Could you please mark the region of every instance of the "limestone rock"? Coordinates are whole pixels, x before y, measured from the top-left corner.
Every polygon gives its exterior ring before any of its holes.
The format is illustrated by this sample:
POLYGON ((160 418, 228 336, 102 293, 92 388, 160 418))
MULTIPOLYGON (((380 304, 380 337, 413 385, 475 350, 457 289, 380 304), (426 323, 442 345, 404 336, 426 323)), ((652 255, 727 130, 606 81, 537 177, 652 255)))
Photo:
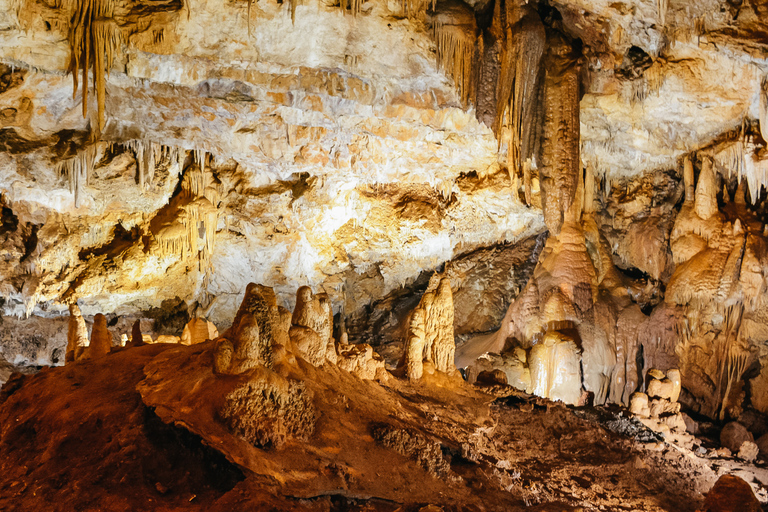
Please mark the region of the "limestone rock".
POLYGON ((650 397, 669 399, 672 397, 674 390, 674 384, 667 378, 660 380, 654 378, 649 381, 647 392, 650 397))
POLYGON ((530 371, 527 365, 527 355, 525 351, 519 348, 500 355, 487 353, 480 357, 471 365, 467 369, 467 378, 468 382, 473 382, 479 379, 479 375, 484 372, 488 373, 497 370, 504 374, 505 383, 521 391, 527 392, 531 392, 531 376, 530 371))
POLYGON ((754 461, 757 457, 759 453, 759 449, 757 444, 751 441, 745 441, 741 446, 737 454, 738 457, 748 462, 754 461))
POLYGON ((768 434, 765 434, 757 439, 756 443, 758 447, 759 453, 763 458, 768 460, 768 434))
POLYGON ((651 415, 649 405, 648 396, 644 393, 636 392, 631 396, 630 405, 630 412, 637 416, 644 417, 648 417, 651 415))

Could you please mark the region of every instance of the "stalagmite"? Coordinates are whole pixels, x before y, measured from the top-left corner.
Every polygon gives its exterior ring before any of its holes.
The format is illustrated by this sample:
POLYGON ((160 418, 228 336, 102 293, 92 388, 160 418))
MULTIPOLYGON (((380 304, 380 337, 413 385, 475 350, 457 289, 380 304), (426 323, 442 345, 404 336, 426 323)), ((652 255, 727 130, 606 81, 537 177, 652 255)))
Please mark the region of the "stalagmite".
POLYGON ((711 159, 705 157, 700 173, 695 195, 695 204, 694 208, 697 215, 703 220, 707 220, 718 213, 717 196, 718 189, 717 180, 711 159))
POLYGON ((87 327, 80 310, 76 303, 69 305, 70 318, 69 321, 67 339, 68 342, 65 357, 65 361, 70 362, 78 360, 86 350, 89 344, 87 327))
POLYGON ((685 156, 684 163, 684 171, 685 201, 686 203, 693 204, 695 197, 695 193, 694 170, 693 165, 688 155, 685 156))
POLYGON ((330 301, 326 293, 314 295, 310 287, 302 285, 297 292, 296 303, 291 322, 292 326, 289 334, 292 341, 299 351, 301 356, 316 366, 322 365, 325 361, 330 348, 332 347, 330 358, 334 359, 335 354, 335 348, 333 344, 332 333, 333 328, 330 307, 330 301))
POLYGON ((406 347, 406 370, 408 378, 412 380, 417 380, 421 378, 423 374, 424 342, 425 332, 425 312, 422 308, 417 308, 412 312, 411 316, 406 347))
POLYGON ((273 289, 252 283, 247 286, 243 300, 230 328, 215 343, 213 354, 214 373, 229 374, 238 374, 260 365, 271 368, 273 364, 273 350, 279 345, 285 346, 287 342, 287 333, 283 333, 280 323, 280 314, 273 289))
POLYGON ((419 304, 411 314, 405 356, 403 363, 407 368, 406 373, 413 378, 419 378, 423 370, 423 362, 431 362, 436 370, 446 373, 451 373, 455 371, 454 357, 455 353, 454 326, 454 310, 450 279, 434 274, 419 304), (421 366, 417 361, 420 356, 422 361, 421 366))
POLYGON ((143 336, 141 330, 141 321, 137 319, 132 326, 132 330, 131 339, 127 346, 135 347, 140 346, 144 344, 143 336))
POLYGON ((88 353, 90 359, 95 359, 106 356, 110 352, 112 345, 112 336, 107 326, 107 322, 106 317, 102 314, 97 314, 94 318, 94 323, 92 329, 88 353))

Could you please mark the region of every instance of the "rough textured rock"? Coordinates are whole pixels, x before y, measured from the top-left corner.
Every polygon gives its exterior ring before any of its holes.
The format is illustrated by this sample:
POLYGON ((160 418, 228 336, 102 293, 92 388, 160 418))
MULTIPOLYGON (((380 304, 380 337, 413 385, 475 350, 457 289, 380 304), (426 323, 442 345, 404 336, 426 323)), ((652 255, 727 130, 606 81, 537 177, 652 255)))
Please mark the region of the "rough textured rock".
POLYGON ((227 395, 219 414, 223 422, 235 433, 241 436, 256 447, 265 448, 271 447, 280 448, 290 439, 306 440, 315 430, 316 413, 310 394, 301 382, 289 381, 264 382, 256 380, 248 382, 227 395))
POLYGON ((326 293, 314 295, 310 287, 302 286, 297 290, 296 303, 291 320, 292 325, 289 332, 289 336, 299 355, 316 366, 321 365, 329 358, 333 363, 336 357, 336 350, 333 335, 333 315, 329 298, 326 293))

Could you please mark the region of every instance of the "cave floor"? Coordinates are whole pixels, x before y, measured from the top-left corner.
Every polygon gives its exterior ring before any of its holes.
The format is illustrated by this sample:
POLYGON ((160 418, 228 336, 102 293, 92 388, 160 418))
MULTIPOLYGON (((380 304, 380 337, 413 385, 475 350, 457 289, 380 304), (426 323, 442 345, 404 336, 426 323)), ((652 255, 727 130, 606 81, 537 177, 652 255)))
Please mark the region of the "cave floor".
POLYGON ((536 398, 473 387, 456 378, 434 374, 415 384, 391 377, 381 384, 359 379, 331 365, 319 370, 301 360, 236 376, 215 376, 211 370, 211 342, 192 346, 160 344, 121 350, 104 358, 12 377, 0 391, 0 510, 135 510, 353 510, 386 511, 451 510, 569 510, 695 511, 718 475, 710 463, 662 442, 645 442, 608 430, 596 415, 536 398), (289 438, 281 447, 258 448, 229 432, 217 417, 218 404, 228 392, 249 379, 268 378, 268 373, 304 383, 316 407, 314 430, 306 440, 289 438), (383 442, 377 432, 394 432, 401 445, 383 442))

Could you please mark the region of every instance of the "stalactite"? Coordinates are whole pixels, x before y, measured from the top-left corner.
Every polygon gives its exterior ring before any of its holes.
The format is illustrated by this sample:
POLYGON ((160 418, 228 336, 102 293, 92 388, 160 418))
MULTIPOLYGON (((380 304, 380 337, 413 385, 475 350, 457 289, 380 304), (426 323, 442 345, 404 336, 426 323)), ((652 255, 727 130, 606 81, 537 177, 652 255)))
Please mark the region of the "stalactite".
POLYGON ((746 181, 751 203, 756 205, 759 200, 762 188, 768 186, 768 159, 761 158, 757 153, 758 148, 753 141, 748 139, 746 135, 746 128, 743 123, 739 139, 713 155, 713 159, 725 175, 726 171, 729 178, 735 174, 738 184, 741 184, 742 180, 746 181))
POLYGON ((434 36, 437 48, 437 61, 439 68, 445 71, 454 79, 462 104, 468 105, 473 96, 474 84, 472 77, 476 38, 476 25, 474 15, 471 11, 455 8, 451 8, 436 15, 434 21, 434 36))
POLYGON ((122 34, 112 19, 116 2, 115 0, 77 0, 69 36, 71 56, 68 70, 73 76, 73 98, 76 94, 78 87, 78 73, 82 73, 82 92, 83 116, 87 118, 88 100, 88 72, 92 68, 94 88, 97 94, 98 114, 98 130, 102 130, 104 126, 105 90, 105 78, 114 61, 115 54, 122 45, 122 34))
POLYGON ((436 0, 401 0, 401 9, 404 17, 417 17, 422 14, 426 13, 426 12, 431 5, 431 11, 435 12, 436 0))
POLYGON ((135 156, 137 164, 137 170, 139 177, 139 185, 144 190, 145 184, 152 185, 156 166, 167 152, 165 146, 146 140, 135 139, 125 143, 125 147, 133 152, 135 156))
POLYGON ((666 14, 668 10, 668 6, 669 0, 657 0, 657 8, 659 20, 659 23, 662 27, 666 25, 666 14))
POLYGON ((768 142, 768 80, 764 78, 761 83, 759 94, 759 122, 761 135, 764 141, 768 142))
POLYGON ((357 16, 360 12, 362 7, 363 0, 340 0, 340 7, 344 13, 350 12, 353 16, 357 16))
POLYGON ((81 203, 83 185, 87 185, 95 163, 96 149, 96 145, 91 145, 78 152, 75 156, 59 163, 57 166, 58 173, 66 175, 69 185, 70 192, 74 194, 75 203, 75 207, 79 207, 81 203))
POLYGON ((550 43, 544 65, 546 71, 545 82, 545 115, 543 129, 542 163, 539 174, 542 193, 542 205, 545 221, 551 233, 558 234, 563 221, 563 215, 574 201, 581 164, 579 153, 580 147, 579 103, 579 56, 575 54, 572 46, 559 35, 555 35, 556 40, 550 43))
POLYGON ((508 133, 507 147, 509 164, 516 173, 526 160, 532 156, 536 106, 538 93, 541 62, 546 44, 546 35, 544 27, 537 14, 531 13, 507 30, 507 45, 503 52, 501 65, 498 102, 496 112, 495 130, 501 146, 503 133, 508 133))

